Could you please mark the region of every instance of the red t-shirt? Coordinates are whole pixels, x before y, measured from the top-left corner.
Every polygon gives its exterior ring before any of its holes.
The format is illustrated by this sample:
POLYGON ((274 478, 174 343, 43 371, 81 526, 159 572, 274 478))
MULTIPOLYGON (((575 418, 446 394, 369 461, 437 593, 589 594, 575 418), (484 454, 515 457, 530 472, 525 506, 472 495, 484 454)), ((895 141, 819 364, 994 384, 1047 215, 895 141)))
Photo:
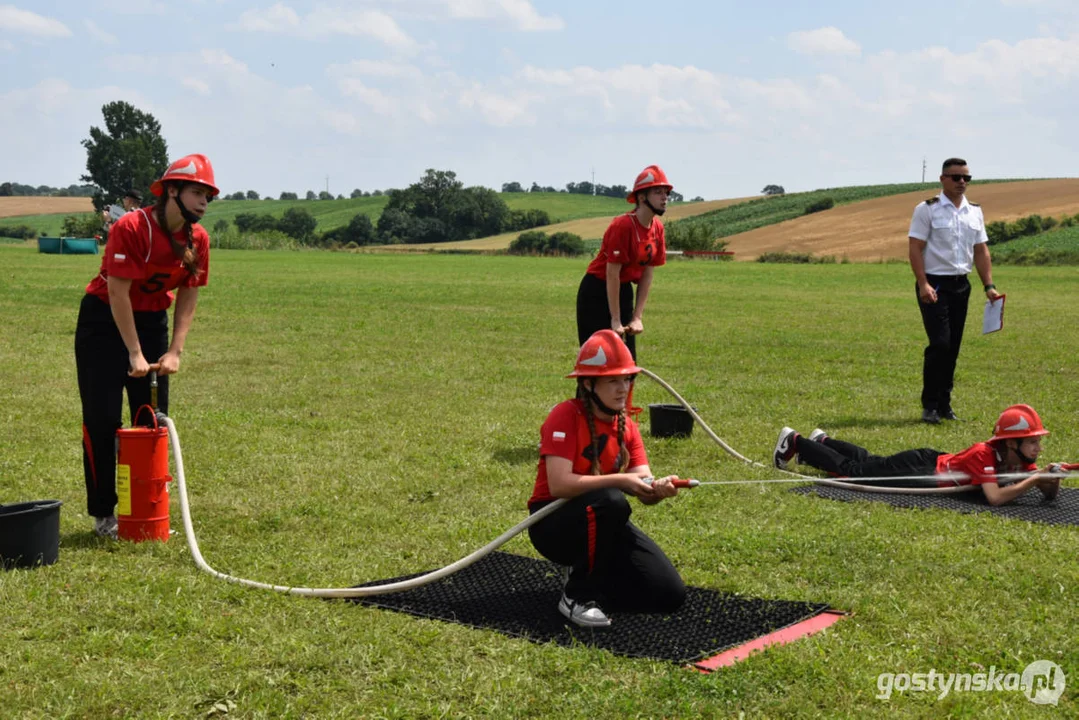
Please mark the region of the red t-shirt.
MULTIPOLYGON (((571 460, 573 473, 584 475, 592 474, 590 436, 584 403, 576 398, 562 402, 553 408, 541 428, 540 458, 533 493, 528 503, 555 499, 549 492, 547 478, 546 455, 552 455, 571 460)), ((600 474, 610 474, 617 471, 616 463, 619 449, 617 438, 617 422, 604 422, 596 418, 594 424, 600 450, 600 474)), ((637 425, 631 418, 627 418, 623 439, 630 456, 628 468, 646 465, 648 461, 637 425)))
POLYGON ((620 283, 639 282, 645 266, 657 267, 665 264, 666 253, 664 227, 658 217, 653 218, 651 226, 646 228, 637 219, 635 213, 631 211, 612 220, 605 233, 599 251, 588 267, 587 273, 597 277, 602 280, 606 280, 606 267, 608 263, 621 264, 620 283))
MULTIPOLYGON (((172 290, 180 286, 187 287, 205 286, 208 281, 209 253, 209 238, 204 228, 197 224, 193 226, 193 245, 199 257, 200 272, 197 278, 184 269, 181 260, 176 258, 165 232, 160 226, 150 208, 126 213, 111 226, 100 272, 86 287, 86 292, 96 296, 105 302, 109 302, 107 280, 109 276, 132 279, 130 295, 133 311, 155 311, 169 308, 174 298, 172 290)), ((187 238, 182 229, 172 235, 180 243, 186 246, 187 238)))
MULTIPOLYGON (((953 472, 965 474, 969 477, 954 482, 950 481, 939 481, 938 485, 942 487, 973 484, 998 483, 996 466, 1001 460, 992 445, 983 442, 976 444, 958 454, 942 454, 937 459, 936 470, 939 474, 953 472)), ((1023 471, 1035 471, 1038 467, 1034 464, 1030 464, 1023 467, 1023 471)))

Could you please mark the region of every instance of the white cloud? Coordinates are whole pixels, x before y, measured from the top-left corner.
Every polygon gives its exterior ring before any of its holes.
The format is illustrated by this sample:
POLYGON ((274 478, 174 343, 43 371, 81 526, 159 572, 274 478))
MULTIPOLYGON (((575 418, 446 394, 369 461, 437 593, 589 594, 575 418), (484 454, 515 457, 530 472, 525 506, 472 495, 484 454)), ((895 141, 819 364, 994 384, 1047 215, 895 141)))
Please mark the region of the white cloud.
POLYGON ((342 35, 360 37, 371 37, 396 50, 414 52, 419 48, 418 43, 405 33, 390 15, 379 10, 357 10, 320 7, 302 17, 286 4, 280 2, 269 8, 247 10, 242 13, 237 24, 238 29, 250 32, 263 32, 288 34, 311 38, 321 38, 333 35, 342 35))
POLYGON ((556 15, 542 17, 529 0, 441 0, 445 5, 451 17, 461 19, 508 19, 516 29, 526 31, 539 31, 562 30, 565 26, 564 21, 556 15))
POLYGON ((788 47, 798 53, 808 55, 859 55, 861 51, 859 44, 846 37, 842 31, 837 28, 830 26, 810 31, 797 31, 789 34, 787 40, 788 47))
POLYGON ((207 83, 195 78, 185 77, 180 80, 182 86, 186 87, 193 90, 200 95, 209 95, 211 92, 210 87, 207 83))
POLYGON ((492 126, 499 127, 520 124, 535 124, 535 118, 529 111, 529 104, 532 99, 526 93, 517 93, 512 97, 488 90, 478 83, 474 83, 471 87, 467 88, 459 94, 458 103, 463 109, 475 109, 492 126))
POLYGON ((71 30, 60 21, 31 12, 19 9, 12 5, 0 5, 0 30, 4 30, 31 35, 38 37, 53 38, 68 37, 72 36, 71 30))
POLYGON ((410 64, 387 61, 358 60, 345 64, 333 64, 327 67, 327 74, 337 77, 356 75, 361 76, 397 79, 416 81, 422 79, 423 75, 419 68, 410 64))
POLYGON ((101 43, 111 45, 116 44, 117 38, 113 35, 100 28, 93 20, 85 19, 84 24, 89 34, 101 43))

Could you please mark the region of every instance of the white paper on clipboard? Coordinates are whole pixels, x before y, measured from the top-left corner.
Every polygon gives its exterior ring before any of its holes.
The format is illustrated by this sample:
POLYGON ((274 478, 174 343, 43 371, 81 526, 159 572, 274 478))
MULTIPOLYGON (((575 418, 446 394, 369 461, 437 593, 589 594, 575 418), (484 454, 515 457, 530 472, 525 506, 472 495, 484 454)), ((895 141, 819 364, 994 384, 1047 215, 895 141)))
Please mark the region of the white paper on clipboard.
POLYGON ((1001 330, 1003 325, 1003 313, 1006 295, 1001 295, 994 300, 987 300, 985 306, 983 317, 983 325, 982 334, 987 334, 1001 330))

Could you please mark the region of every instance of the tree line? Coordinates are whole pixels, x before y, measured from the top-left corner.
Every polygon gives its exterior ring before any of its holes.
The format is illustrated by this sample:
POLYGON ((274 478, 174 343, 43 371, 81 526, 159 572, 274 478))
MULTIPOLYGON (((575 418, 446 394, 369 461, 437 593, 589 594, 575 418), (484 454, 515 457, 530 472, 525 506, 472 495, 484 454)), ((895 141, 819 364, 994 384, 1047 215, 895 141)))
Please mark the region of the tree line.
MULTIPOLYGON (((527 191, 519 181, 502 183, 501 189, 502 193, 514 193, 535 192, 578 194, 608 197, 625 198, 629 192, 629 188, 625 185, 614 185, 610 186, 586 181, 567 183, 563 189, 559 189, 549 186, 541 186, 534 181, 527 191)), ((672 190, 669 197, 670 202, 684 202, 684 195, 672 190)))
POLYGON ((2 182, 0 186, 0 197, 22 196, 83 197, 92 197, 98 187, 91 184, 70 185, 65 188, 54 188, 47 185, 34 186, 22 184, 15 182, 2 182))

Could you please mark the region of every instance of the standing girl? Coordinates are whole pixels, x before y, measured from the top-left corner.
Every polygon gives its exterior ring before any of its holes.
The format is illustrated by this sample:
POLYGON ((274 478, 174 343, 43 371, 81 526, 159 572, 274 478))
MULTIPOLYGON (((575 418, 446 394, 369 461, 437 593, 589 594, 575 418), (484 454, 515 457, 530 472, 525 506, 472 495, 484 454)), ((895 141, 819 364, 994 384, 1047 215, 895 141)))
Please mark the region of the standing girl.
POLYGON ((654 267, 665 264, 666 255, 664 229, 659 217, 664 214, 669 194, 673 189, 664 172, 657 165, 649 165, 639 175, 626 201, 635 205, 635 210, 615 218, 605 232, 600 250, 588 267, 579 287, 577 298, 578 343, 582 344, 598 330, 609 329, 622 336, 632 356, 636 361, 635 336, 643 331, 643 314, 651 287, 654 267), (635 282, 638 287, 635 301, 632 286, 635 282))
POLYGON ((122 401, 125 388, 133 421, 138 408, 150 403, 149 371, 160 374, 159 408, 168 413, 168 375, 178 371, 186 337, 195 312, 199 287, 207 285, 209 264, 209 237, 199 224, 210 201, 219 193, 209 159, 196 153, 174 161, 150 190, 157 198, 156 205, 125 214, 112 224, 99 273, 88 285, 80 307, 75 336, 75 351, 83 424, 83 460, 88 513, 95 518, 94 533, 116 538, 115 439, 122 422, 122 401), (169 344, 167 310, 175 299, 173 337, 169 344))
POLYGON ((534 489, 528 504, 531 514, 558 498, 570 498, 570 502, 528 530, 533 545, 544 557, 567 568, 558 611, 575 624, 587 627, 607 627, 611 622, 604 609, 629 612, 673 612, 683 604, 686 589, 676 569, 655 542, 630 522, 631 507, 625 495, 635 496, 647 506, 677 494, 676 475, 653 480, 637 424, 627 416, 626 407, 635 374, 639 372, 628 349, 615 332, 606 328, 589 337, 579 350, 575 370, 568 376, 577 378, 576 398, 560 403, 551 411, 541 429, 540 459, 534 489))

